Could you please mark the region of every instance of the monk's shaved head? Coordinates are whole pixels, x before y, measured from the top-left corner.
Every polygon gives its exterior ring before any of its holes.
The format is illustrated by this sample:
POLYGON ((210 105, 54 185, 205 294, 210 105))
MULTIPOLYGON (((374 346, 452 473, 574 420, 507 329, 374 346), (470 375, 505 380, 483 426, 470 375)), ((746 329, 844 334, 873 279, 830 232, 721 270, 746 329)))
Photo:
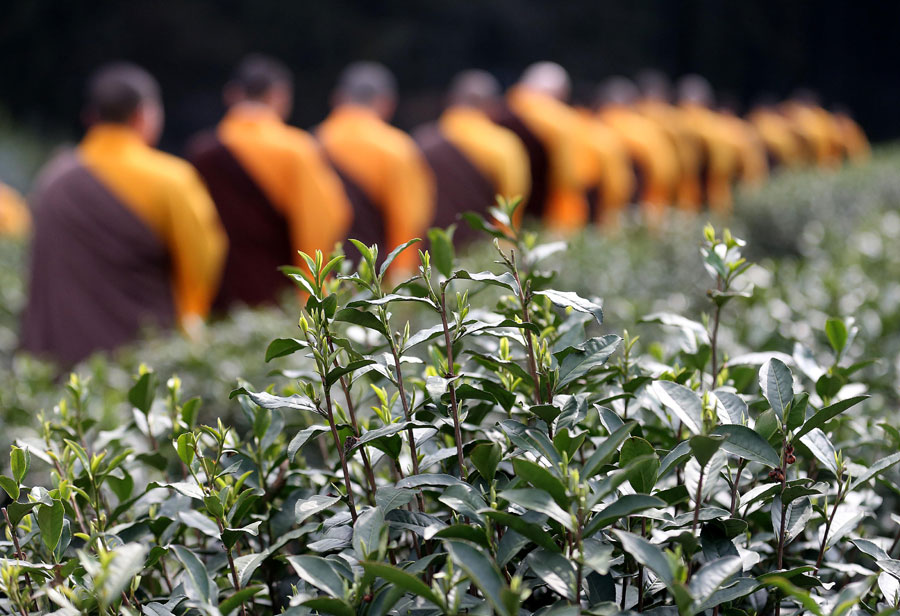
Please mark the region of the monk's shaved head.
POLYGON ((89 123, 99 122, 112 123, 129 123, 142 105, 160 105, 160 92, 158 83, 146 70, 134 64, 125 62, 118 62, 103 66, 93 73, 88 82, 86 96, 86 113, 89 123))
POLYGON ((471 68, 458 74, 451 83, 449 94, 449 101, 451 105, 467 106, 482 109, 489 107, 496 103, 501 94, 501 86, 495 77, 486 71, 471 68))
POLYGON ((560 65, 554 62, 545 61, 530 65, 524 72, 520 80, 520 84, 529 89, 541 92, 562 101, 568 100, 571 92, 571 82, 568 72, 560 65))
POLYGON ((255 53, 245 57, 237 66, 231 78, 231 84, 241 89, 246 97, 251 100, 260 100, 275 87, 280 86, 293 88, 293 75, 289 68, 283 62, 263 54, 255 53))
POLYGON ((646 99, 657 101, 671 102, 672 97, 672 85, 670 80, 666 74, 657 69, 645 69, 636 74, 635 81, 642 96, 646 99))
POLYGON ((622 76, 614 76, 603 81, 598 87, 595 93, 595 105, 599 107, 610 105, 630 105, 636 102, 640 96, 640 92, 635 84, 627 78, 622 76))
POLYGON ((691 74, 683 76, 679 81, 677 88, 679 101, 683 103, 693 103, 707 107, 711 107, 715 101, 715 96, 711 85, 708 80, 701 76, 696 74, 691 74))
POLYGON ((339 76, 335 94, 344 102, 354 103, 362 105, 369 105, 378 99, 385 97, 394 99, 397 92, 396 81, 390 70, 382 64, 375 62, 356 62, 346 67, 339 76))

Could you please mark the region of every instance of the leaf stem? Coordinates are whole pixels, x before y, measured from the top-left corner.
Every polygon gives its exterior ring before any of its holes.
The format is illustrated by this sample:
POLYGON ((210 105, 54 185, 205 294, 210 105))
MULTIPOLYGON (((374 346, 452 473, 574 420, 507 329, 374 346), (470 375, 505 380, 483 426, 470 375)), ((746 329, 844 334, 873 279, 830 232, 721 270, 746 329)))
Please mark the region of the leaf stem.
POLYGON ((828 540, 828 535, 842 497, 843 496, 842 491, 844 486, 839 477, 838 482, 838 488, 835 501, 832 510, 831 515, 827 518, 822 541, 815 567, 814 573, 817 573, 822 563, 828 540))
MULTIPOLYGON (((532 333, 526 328, 523 333, 526 341, 526 345, 529 371, 533 379, 535 403, 539 404, 543 403, 540 387, 540 382, 537 370, 532 333)), ((516 257, 515 252, 513 249, 510 254, 510 261, 512 273, 517 285, 519 298, 521 305, 523 322, 527 324, 531 324, 528 308, 530 301, 528 294, 522 285, 516 263, 516 257)))
MULTIPOLYGON (((9 528, 16 553, 16 557, 23 563, 27 561, 21 549, 18 538, 16 526, 12 525, 6 507, 2 507, 2 514, 9 528)), ((31 595, 32 583, 29 575, 26 570, 23 573, 29 596, 31 595)), ((23 608, 23 613, 27 616, 23 606, 19 606, 23 608)))
POLYGON ((459 417, 459 411, 454 382, 454 360, 451 336, 450 336, 446 310, 446 284, 441 284, 440 307, 439 311, 442 323, 447 355, 447 371, 446 378, 450 379, 448 387, 450 396, 452 418, 454 423, 454 433, 459 469, 460 478, 466 482, 467 474, 463 450, 461 431, 459 417))
POLYGON ((691 533, 695 534, 699 519, 699 514, 701 506, 703 483, 705 466, 701 466, 700 471, 695 499, 695 506, 691 533))

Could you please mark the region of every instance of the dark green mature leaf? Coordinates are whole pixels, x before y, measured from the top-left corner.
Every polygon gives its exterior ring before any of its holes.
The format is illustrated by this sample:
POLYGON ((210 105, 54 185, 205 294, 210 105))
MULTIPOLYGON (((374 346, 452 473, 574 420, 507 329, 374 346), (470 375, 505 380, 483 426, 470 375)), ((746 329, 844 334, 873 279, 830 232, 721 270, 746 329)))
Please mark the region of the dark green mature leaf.
POLYGON ((659 459, 653 447, 647 440, 637 437, 630 437, 623 443, 620 453, 619 463, 622 468, 635 458, 643 456, 650 456, 647 460, 641 463, 633 470, 629 472, 628 479, 632 487, 636 492, 649 494, 655 485, 660 464, 659 459))
POLYGON ((727 556, 712 561, 700 568, 691 578, 689 586, 695 605, 699 608, 704 603, 728 580, 742 571, 742 562, 739 556, 727 556))
POLYGON ((719 403, 717 409, 720 423, 738 425, 746 425, 750 416, 748 406, 741 397, 734 393, 720 389, 713 392, 719 403))
POLYGON ((288 397, 277 396, 264 392, 252 392, 242 387, 231 392, 229 398, 233 398, 239 395, 246 395, 256 404, 264 408, 275 410, 278 409, 285 409, 305 411, 309 411, 321 414, 310 399, 308 397, 295 394, 288 397))
POLYGON ((628 532, 613 529, 612 532, 622 545, 624 550, 638 562, 653 571, 666 585, 671 587, 674 583, 674 574, 668 559, 661 549, 643 538, 628 532))
POLYGON ((510 592, 497 567, 483 552, 468 544, 456 541, 445 541, 444 545, 454 563, 464 571, 473 583, 489 601, 494 611, 502 616, 516 616, 509 609, 505 595, 510 592))
POLYGON ((547 584, 549 588, 567 600, 574 600, 575 595, 576 575, 575 565, 571 560, 556 552, 550 552, 538 549, 532 552, 524 560, 540 580, 547 584))
POLYGON ((592 315, 598 323, 603 323, 603 311, 600 305, 581 297, 577 293, 551 290, 544 290, 542 291, 536 291, 534 295, 541 295, 547 297, 554 304, 560 307, 572 309, 579 312, 592 315))
POLYGON ((437 607, 441 608, 443 604, 442 600, 433 590, 417 577, 409 573, 398 568, 385 563, 366 561, 361 561, 360 564, 366 572, 368 574, 379 577, 394 585, 399 587, 415 596, 421 597, 427 600, 437 607))
POLYGON ((345 308, 338 311, 334 317, 335 321, 345 322, 353 324, 376 331, 384 336, 388 335, 383 323, 372 313, 354 309, 355 308, 345 308))
POLYGON ((381 266, 379 272, 379 277, 383 277, 392 263, 400 253, 401 253, 411 246, 421 241, 421 238, 414 238, 394 248, 387 256, 381 266))
POLYGON ((581 473, 582 479, 586 480, 594 476, 603 464, 609 460, 637 425, 634 421, 625 424, 607 437, 596 449, 589 459, 585 462, 581 473))
POLYGON ((470 280, 502 287, 519 294, 518 286, 513 275, 507 272, 498 275, 487 271, 473 273, 461 270, 457 270, 453 274, 452 278, 462 280, 470 280))
POLYGON ((137 381, 131 388, 128 393, 128 399, 130 404, 146 415, 150 410, 155 396, 157 385, 157 380, 154 373, 149 371, 141 375, 137 381))
POLYGON ((286 559, 301 579, 321 590, 333 598, 340 599, 344 598, 344 589, 347 582, 338 572, 338 568, 332 565, 329 560, 321 557, 309 555, 289 556, 286 559))
POLYGON ((306 499, 297 501, 295 507, 296 524, 301 524, 311 516, 327 509, 340 501, 340 496, 335 496, 316 495, 306 499))
POLYGON ((273 359, 291 355, 297 351, 308 347, 308 343, 299 339, 291 338, 280 338, 272 341, 267 348, 264 361, 268 362, 273 359))
POLYGON ((896 464, 900 461, 900 452, 888 456, 879 460, 858 477, 854 478, 849 488, 850 492, 854 491, 863 484, 896 464))
POLYGON ((702 468, 706 466, 721 446, 725 438, 720 436, 710 436, 702 435, 696 435, 690 438, 689 442, 692 452, 702 468))
POLYGON ((242 604, 261 592, 266 587, 259 585, 257 586, 243 588, 230 596, 219 604, 219 610, 221 614, 226 615, 239 608, 242 604))
POLYGON ((699 434, 703 433, 702 408, 702 402, 698 394, 687 387, 671 381, 655 381, 653 387, 662 404, 674 412, 680 421, 694 434, 699 434))
POLYGON ((190 598, 207 603, 211 600, 214 583, 202 561, 189 549, 183 546, 178 545, 174 545, 170 548, 184 567, 186 584, 185 591, 190 598))
POLYGON ((680 442, 662 459, 659 472, 657 477, 664 477, 669 471, 682 463, 689 458, 692 454, 689 441, 685 440, 680 442))
POLYGON ((430 247, 429 251, 431 255, 433 264, 441 274, 448 278, 452 275, 452 271, 455 254, 452 237, 455 226, 451 225, 448 230, 437 228, 429 229, 427 233, 430 243, 430 247))
POLYGON ((352 543, 357 555, 364 559, 372 555, 377 555, 379 551, 382 537, 386 530, 384 515, 379 508, 375 507, 360 513, 353 527, 353 536, 352 543))
POLYGON ((420 474, 405 477, 394 485, 398 488, 415 488, 424 486, 435 487, 448 487, 455 484, 463 483, 460 479, 451 475, 443 474, 420 474))
POLYGON ((779 422, 784 423, 786 412, 793 399, 793 378, 790 370, 785 363, 776 358, 771 358, 762 365, 759 372, 759 384, 763 394, 778 418, 779 422))
POLYGON ((376 504, 382 511, 386 513, 403 506, 415 499, 415 493, 413 490, 401 489, 391 486, 382 486, 377 489, 375 496, 376 500, 376 504))
POLYGON ((557 390, 585 375, 593 369, 606 363, 608 359, 616 350, 622 339, 618 336, 610 334, 605 336, 592 338, 577 346, 568 348, 554 354, 559 362, 559 380, 557 384, 557 390))
POLYGON ((546 468, 540 465, 523 458, 517 458, 512 461, 516 476, 526 481, 537 488, 541 489, 550 494, 560 507, 567 508, 570 503, 565 486, 559 478, 546 468))
POLYGON ((781 498, 776 495, 771 505, 771 518, 774 531, 777 537, 779 536, 782 522, 782 515, 784 515, 784 541, 786 545, 789 542, 803 531, 808 521, 812 515, 813 511, 809 498, 805 497, 795 500, 783 507, 781 498))
POLYGON ((793 431, 800 427, 804 422, 806 418, 806 412, 808 404, 809 394, 805 392, 801 392, 794 395, 793 401, 790 406, 786 420, 786 430, 793 431))
POLYGON ((518 516, 510 513, 489 509, 483 509, 478 512, 484 516, 495 520, 515 531, 547 550, 555 552, 560 552, 561 548, 554 542, 550 534, 537 524, 526 521, 522 516, 518 516))
POLYGON ((530 510, 542 513, 552 518, 570 530, 574 530, 574 524, 571 514, 564 510, 555 502, 550 494, 542 490, 532 488, 505 490, 500 492, 499 496, 510 502, 530 510))
POLYGON ((53 500, 52 506, 42 505, 37 509, 37 514, 38 524, 40 528, 41 538, 45 546, 51 551, 54 551, 59 542, 62 533, 64 517, 64 506, 60 500, 53 500))
POLYGON ((781 462, 779 456, 771 445, 755 431, 742 425, 723 425, 717 427, 712 434, 724 436, 724 440, 721 445, 722 449, 729 453, 751 461, 757 462, 773 468, 780 466, 781 462))
POLYGON ((811 612, 817 616, 824 616, 824 613, 816 601, 812 598, 808 592, 792 584, 786 579, 777 575, 775 576, 767 577, 764 585, 774 587, 780 590, 787 595, 797 600, 804 609, 811 612))
POLYGON ((492 481, 496 473, 496 470, 502 458, 502 448, 499 443, 483 443, 476 446, 470 453, 470 458, 481 476, 487 481, 492 481))
POLYGON ((395 293, 391 293, 378 298, 361 299, 352 301, 347 304, 347 308, 355 308, 363 306, 381 306, 396 302, 405 302, 422 303, 434 309, 435 307, 430 299, 413 295, 403 295, 395 293))
POLYGON ((344 366, 337 368, 335 368, 328 372, 326 379, 326 386, 330 386, 337 382, 342 377, 366 366, 376 363, 375 360, 369 359, 363 359, 350 362, 344 366))
POLYGON ((645 494, 628 494, 622 496, 596 514, 591 520, 584 532, 586 536, 591 536, 597 531, 616 521, 648 509, 657 508, 663 508, 667 506, 666 502, 659 498, 645 494))
POLYGON ((823 408, 818 411, 797 430, 794 435, 795 439, 799 438, 816 428, 820 428, 829 421, 846 410, 871 397, 867 395, 862 395, 843 400, 823 408))
POLYGON ((820 462, 834 474, 837 475, 837 469, 836 450, 827 435, 820 428, 815 428, 803 436, 800 440, 820 462))
POLYGON ((297 433, 288 445, 287 453, 288 459, 292 461, 300 449, 312 438, 324 432, 328 432, 329 428, 326 426, 311 426, 297 433))
POLYGON ((332 614, 335 616, 356 616, 356 613, 348 602, 342 599, 327 597, 319 597, 302 602, 303 606, 311 609, 318 613, 332 614))
POLYGON ((255 571, 269 555, 268 551, 263 553, 249 554, 234 558, 235 569, 238 573, 239 584, 242 588, 246 586, 255 571))

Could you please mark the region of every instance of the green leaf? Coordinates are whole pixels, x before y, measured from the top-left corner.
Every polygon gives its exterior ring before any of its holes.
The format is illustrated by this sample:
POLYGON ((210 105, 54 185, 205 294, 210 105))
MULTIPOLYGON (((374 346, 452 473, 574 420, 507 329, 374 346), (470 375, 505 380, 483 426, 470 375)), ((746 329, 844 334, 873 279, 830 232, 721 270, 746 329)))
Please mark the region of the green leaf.
POLYGON ((598 323, 602 324, 603 320, 603 313, 600 305, 579 296, 577 293, 552 290, 545 290, 541 291, 536 291, 534 295, 541 295, 547 297, 554 304, 560 307, 572 309, 579 312, 592 315, 598 323))
POLYGON ((659 547, 640 537, 631 533, 614 529, 612 532, 621 543, 624 551, 631 556, 638 562, 653 571, 670 588, 674 583, 674 575, 669 560, 659 547))
POLYGON ((844 349, 848 338, 848 332, 845 324, 842 320, 834 318, 830 318, 826 321, 825 328, 825 333, 830 343, 836 354, 840 355, 844 349))
MULTIPOLYGON (((12 445, 10 456, 11 471, 16 484, 20 486, 30 466, 30 453, 26 450, 12 445)), ((86 453, 83 462, 88 467, 90 463, 86 461, 86 453)))
POLYGON ((647 440, 637 437, 630 437, 623 443, 620 453, 619 461, 620 467, 624 467, 633 459, 644 456, 650 456, 647 460, 638 464, 636 468, 629 472, 628 480, 635 492, 649 494, 655 485, 660 465, 659 459, 654 448, 647 440))
POLYGON ((352 541, 354 549, 359 557, 363 560, 371 555, 378 555, 380 549, 382 536, 386 533, 386 526, 383 512, 377 507, 362 512, 358 517, 353 527, 353 536, 352 541))
POLYGON ((793 400, 793 379, 790 370, 783 362, 776 358, 771 358, 762 365, 759 372, 759 384, 763 394, 775 413, 780 423, 784 424, 786 411, 793 400))
POLYGON ((725 438, 720 447, 727 452, 750 461, 758 462, 772 468, 779 467, 781 463, 780 457, 768 441, 755 431, 742 425, 720 425, 712 432, 725 438))
POLYGON ((526 481, 535 487, 545 491, 550 494, 555 501, 563 508, 567 508, 570 502, 566 492, 566 488, 562 481, 546 468, 534 462, 521 458, 517 458, 512 461, 516 476, 526 481))
POLYGON ((149 371, 141 375, 135 384, 128 392, 128 399, 132 406, 133 406, 145 414, 149 413, 154 400, 157 386, 157 381, 154 373, 149 371))
POLYGON ((691 449, 701 468, 705 468, 714 454, 718 451, 722 444, 724 437, 720 436, 709 436, 700 434, 691 437, 689 441, 691 449))
POLYGON ((385 513, 406 505, 416 498, 414 490, 401 489, 391 486, 382 486, 377 489, 375 496, 377 507, 385 513))
POLYGON ((506 526, 525 537, 544 549, 559 553, 562 549, 554 542, 550 534, 537 524, 526 521, 522 516, 518 516, 510 513, 489 509, 483 509, 478 512, 484 516, 496 520, 506 526))
POLYGON ((672 410, 686 428, 694 434, 699 434, 703 433, 702 410, 702 401, 696 392, 680 384, 670 381, 655 381, 653 387, 662 404, 672 410))
POLYGON ((432 262, 440 273, 448 278, 452 275, 455 253, 452 238, 454 227, 452 225, 447 230, 436 228, 429 229, 427 233, 430 243, 430 247, 429 251, 432 257, 432 262))
POLYGON ((514 276, 508 272, 497 275, 487 271, 472 273, 462 270, 457 270, 452 277, 456 279, 465 280, 470 280, 503 287, 517 294, 519 293, 518 285, 515 280, 514 276))
POLYGON ((184 546, 176 545, 172 545, 171 548, 177 559, 181 562, 184 567, 185 574, 185 592, 190 598, 201 601, 208 604, 211 600, 214 583, 202 561, 190 550, 184 546))
POLYGON ((0 474, 0 486, 9 496, 12 501, 18 500, 20 493, 20 489, 18 483, 14 479, 0 474))
POLYGON ((532 551, 524 560, 539 579, 545 583, 552 590, 567 600, 574 600, 575 595, 576 575, 575 564, 569 559, 558 553, 539 550, 532 551))
POLYGON ((297 501, 295 507, 295 523, 301 524, 310 517, 329 508, 341 500, 339 496, 333 496, 315 495, 307 499, 297 501))
POLYGON ((797 600, 804 609, 811 612, 817 616, 824 616, 823 612, 816 601, 812 598, 808 592, 790 583, 788 580, 778 576, 767 577, 763 585, 777 588, 787 595, 797 600))
POLYGON ((499 443, 482 443, 473 448, 470 454, 470 458, 481 476, 488 482, 492 481, 495 476, 497 468, 502 458, 502 448, 499 443))
POLYGON ((41 505, 37 510, 37 514, 38 524, 40 528, 41 538, 44 544, 51 552, 56 549, 62 533, 64 518, 64 506, 60 500, 53 500, 53 506, 41 505))
POLYGON ((858 477, 853 479, 852 483, 850 484, 849 491, 855 491, 858 487, 889 468, 900 462, 900 452, 888 456, 879 460, 858 477))
POLYGON ((781 497, 776 495, 771 505, 771 518, 774 532, 777 538, 781 530, 782 516, 784 514, 784 544, 788 543, 803 531, 812 515, 813 511, 809 498, 805 497, 795 500, 783 507, 781 497))
POLYGON ((786 420, 786 430, 795 430, 803 424, 806 418, 806 411, 808 404, 809 393, 802 392, 795 394, 789 409, 786 420))
POLYGON ((667 506, 666 502, 659 498, 645 494, 630 494, 622 496, 599 512, 593 517, 585 530, 585 536, 590 536, 597 531, 618 520, 651 508, 663 508, 667 506))
POLYGON ((608 359, 615 351, 622 340, 619 336, 610 334, 605 336, 592 338, 577 346, 568 348, 554 354, 559 362, 559 380, 557 384, 557 390, 583 376, 595 368, 605 364, 608 359))
POLYGON ((256 586, 244 588, 234 593, 229 597, 220 603, 218 607, 220 613, 226 616, 241 606, 241 604, 247 601, 264 590, 265 586, 256 586))
POLYGON ((288 459, 292 461, 300 449, 312 438, 323 432, 327 432, 331 429, 325 426, 319 426, 312 426, 298 432, 288 445, 287 451, 288 459))
POLYGON ((510 502, 530 510, 545 514, 557 521, 569 530, 575 530, 571 514, 564 510, 555 502, 550 494, 542 490, 532 488, 505 490, 500 492, 499 496, 510 502))
POLYGON ((262 564, 269 555, 268 551, 263 553, 249 554, 234 558, 235 568, 238 574, 239 584, 241 588, 245 587, 258 567, 262 564))
POLYGON ((326 378, 326 386, 330 387, 342 377, 366 366, 376 363, 375 360, 369 359, 363 359, 350 362, 346 365, 329 371, 326 378))
POLYGON ((180 459, 186 466, 190 467, 195 455, 193 447, 193 435, 189 432, 185 432, 180 435, 176 441, 176 452, 180 459))
POLYGON ((307 607, 318 613, 332 614, 336 616, 356 616, 356 612, 348 602, 340 598, 322 597, 310 599, 302 603, 303 607, 307 607))
POLYGON ((327 559, 321 557, 309 555, 289 556, 285 558, 301 579, 321 590, 333 598, 340 599, 344 598, 344 589, 346 581, 338 572, 337 568, 333 566, 327 559))
POLYGON ((273 359, 290 355, 300 350, 308 347, 308 343, 299 339, 291 338, 281 338, 273 340, 268 346, 265 355, 265 362, 269 362, 273 359))
POLYGON ((821 463, 835 475, 838 473, 836 455, 836 450, 827 435, 820 428, 815 428, 803 436, 800 440, 821 463))
POLYGON ((609 460, 637 425, 636 422, 630 421, 617 429, 600 444, 583 466, 581 476, 584 481, 594 476, 603 464, 609 460))
POLYGON ((379 273, 379 278, 383 277, 389 267, 399 254, 400 254, 409 247, 421 241, 421 238, 414 238, 398 246, 391 251, 385 259, 380 268, 379 273))
POLYGON ((507 607, 504 594, 509 591, 496 565, 480 550, 468 544, 456 541, 445 541, 444 545, 454 563, 464 571, 473 583, 489 601, 494 611, 502 616, 514 616, 507 607))
POLYGON ((379 577, 392 584, 414 595, 425 599, 439 608, 442 608, 443 603, 439 596, 428 586, 417 577, 398 568, 385 563, 366 561, 361 561, 360 564, 367 574, 379 577))
POLYGON ((321 414, 310 399, 308 397, 295 394, 288 397, 277 396, 264 392, 252 392, 242 387, 231 392, 230 399, 240 395, 246 395, 256 404, 264 408, 273 410, 282 409, 309 411, 321 414))
POLYGON ((698 570, 691 578, 689 588, 695 604, 698 608, 704 603, 729 579, 742 571, 742 562, 740 556, 727 556, 709 562, 698 570))
POLYGON ((826 423, 844 411, 871 397, 867 395, 862 395, 843 400, 819 410, 808 420, 801 427, 794 435, 795 439, 799 438, 816 428, 821 428, 826 423))
POLYGON ((387 337, 387 331, 382 323, 374 314, 367 312, 350 308, 343 308, 335 314, 334 320, 344 322, 351 323, 369 329, 373 330, 387 337))

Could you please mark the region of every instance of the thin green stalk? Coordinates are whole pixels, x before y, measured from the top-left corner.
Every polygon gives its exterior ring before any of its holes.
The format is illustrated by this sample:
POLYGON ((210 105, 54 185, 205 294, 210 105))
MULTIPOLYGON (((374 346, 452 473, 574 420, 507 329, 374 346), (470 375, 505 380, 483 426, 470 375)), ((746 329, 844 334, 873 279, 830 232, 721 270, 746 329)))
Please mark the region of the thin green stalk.
POLYGON ((459 410, 456 396, 455 385, 452 379, 455 377, 453 352, 451 336, 450 336, 446 311, 445 291, 446 287, 442 284, 440 300, 440 313, 447 352, 447 371, 446 378, 450 379, 448 388, 450 396, 452 418, 454 423, 454 435, 457 453, 460 477, 465 482, 467 474, 463 452, 461 430, 459 418, 459 410))

